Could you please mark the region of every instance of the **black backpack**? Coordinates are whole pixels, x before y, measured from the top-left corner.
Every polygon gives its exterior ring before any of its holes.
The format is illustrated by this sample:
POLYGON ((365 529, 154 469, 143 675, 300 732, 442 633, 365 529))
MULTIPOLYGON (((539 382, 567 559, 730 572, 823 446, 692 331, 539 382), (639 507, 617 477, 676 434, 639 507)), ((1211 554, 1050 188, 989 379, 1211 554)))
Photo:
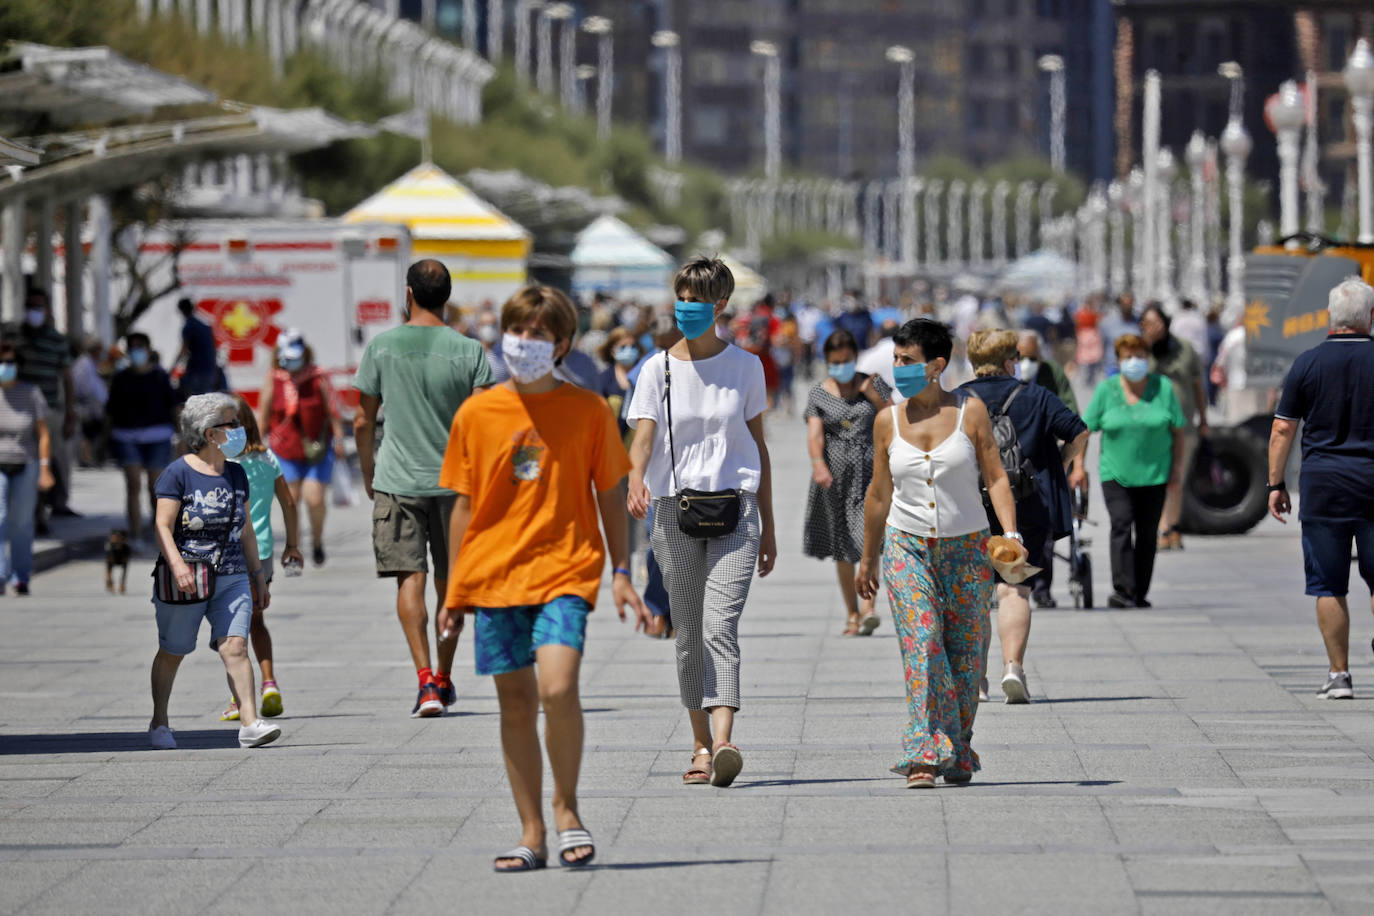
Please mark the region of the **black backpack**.
MULTIPOLYGON (((989 403, 988 412, 1002 464, 1006 472, 1014 500, 1019 502, 1038 492, 1038 483, 1034 466, 1023 454, 1015 426, 1007 412, 1011 404, 1028 385, 1023 382, 1015 387, 1000 406, 995 408, 989 403)), ((990 509, 992 504, 984 483, 981 487, 984 504, 990 509)))

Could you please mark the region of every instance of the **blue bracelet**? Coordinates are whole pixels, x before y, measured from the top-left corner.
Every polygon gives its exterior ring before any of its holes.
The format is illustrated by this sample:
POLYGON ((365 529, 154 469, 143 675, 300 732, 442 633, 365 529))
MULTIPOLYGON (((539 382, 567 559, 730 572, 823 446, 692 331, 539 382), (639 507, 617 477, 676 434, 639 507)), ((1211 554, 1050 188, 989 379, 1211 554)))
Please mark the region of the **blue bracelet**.
POLYGON ((631 570, 621 567, 614 567, 613 574, 620 574, 631 578, 631 570))

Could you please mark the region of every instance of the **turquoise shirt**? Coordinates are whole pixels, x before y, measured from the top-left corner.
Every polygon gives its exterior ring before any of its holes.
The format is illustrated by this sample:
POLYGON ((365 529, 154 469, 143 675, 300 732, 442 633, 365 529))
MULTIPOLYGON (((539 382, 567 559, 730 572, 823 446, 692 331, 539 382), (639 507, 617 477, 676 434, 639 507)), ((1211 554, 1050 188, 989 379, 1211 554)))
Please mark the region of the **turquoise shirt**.
POLYGON ((271 521, 271 512, 275 491, 275 482, 283 473, 276 458, 270 451, 259 453, 245 454, 233 460, 243 468, 249 483, 249 511, 258 547, 259 559, 266 560, 274 556, 274 539, 271 521))
POLYGON ((1083 419, 1089 430, 1102 432, 1100 479, 1114 481, 1124 487, 1141 487, 1167 484, 1172 467, 1173 455, 1173 430, 1187 425, 1182 410, 1169 378, 1152 373, 1148 378, 1143 395, 1135 404, 1127 404, 1120 376, 1108 377, 1097 386, 1083 419))

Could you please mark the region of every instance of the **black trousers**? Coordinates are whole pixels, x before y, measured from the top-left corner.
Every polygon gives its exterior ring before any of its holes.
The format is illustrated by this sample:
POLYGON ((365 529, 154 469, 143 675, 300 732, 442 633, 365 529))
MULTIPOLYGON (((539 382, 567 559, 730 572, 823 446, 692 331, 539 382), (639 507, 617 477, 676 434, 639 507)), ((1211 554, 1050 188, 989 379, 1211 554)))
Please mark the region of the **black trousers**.
POLYGON ((1054 552, 1055 542, 1054 537, 1047 536, 1038 561, 1035 557, 1030 558, 1032 564, 1040 566, 1043 570, 1031 578, 1027 583, 1031 586, 1032 594, 1038 601, 1051 597, 1055 556, 1054 552))
POLYGON ((1122 597, 1138 602, 1146 598, 1151 583, 1157 546, 1157 527, 1164 507, 1166 486, 1124 487, 1114 481, 1103 480, 1101 486, 1110 521, 1110 559, 1114 591, 1122 597))

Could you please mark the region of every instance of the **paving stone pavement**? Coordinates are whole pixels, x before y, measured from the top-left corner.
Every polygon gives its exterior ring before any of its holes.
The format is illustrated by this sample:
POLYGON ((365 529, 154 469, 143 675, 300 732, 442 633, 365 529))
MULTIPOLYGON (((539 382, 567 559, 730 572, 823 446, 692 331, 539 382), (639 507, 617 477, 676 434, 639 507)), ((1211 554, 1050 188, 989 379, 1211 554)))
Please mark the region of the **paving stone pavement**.
MULTIPOLYGON (((985 766, 971 786, 909 793, 891 773, 906 716, 899 655, 887 620, 872 639, 845 639, 832 566, 799 556, 807 465, 801 422, 770 419, 783 554, 774 576, 757 584, 742 623, 744 707, 736 731, 747 765, 735 788, 682 787, 691 737, 677 699, 670 646, 634 635, 603 602, 591 624, 582 688, 588 723, 581 810, 599 845, 595 868, 493 876, 489 860, 519 836, 499 751, 498 713, 491 680, 475 678, 467 636, 459 652, 457 712, 438 720, 410 720, 414 684, 387 583, 373 578, 366 508, 331 513, 326 568, 278 584, 269 614, 286 705, 281 742, 244 752, 218 717, 227 695, 219 659, 203 648, 183 665, 171 706, 181 750, 157 753, 144 748, 155 632, 144 560, 124 597, 105 596, 98 563, 74 562, 34 579, 34 597, 0 601, 0 913, 406 913, 410 912, 613 913, 1368 913, 1374 910, 1374 690, 1365 653, 1374 622, 1359 610, 1352 631, 1358 699, 1337 704, 1315 698, 1325 664, 1303 583, 1296 531, 1268 522, 1245 538, 1189 538, 1185 552, 1160 556, 1153 611, 1037 610, 1026 667, 1036 702, 1021 708, 988 703, 978 717, 975 743, 985 766)), ((1105 529, 1097 529, 1098 595, 1106 594, 1105 529)))

